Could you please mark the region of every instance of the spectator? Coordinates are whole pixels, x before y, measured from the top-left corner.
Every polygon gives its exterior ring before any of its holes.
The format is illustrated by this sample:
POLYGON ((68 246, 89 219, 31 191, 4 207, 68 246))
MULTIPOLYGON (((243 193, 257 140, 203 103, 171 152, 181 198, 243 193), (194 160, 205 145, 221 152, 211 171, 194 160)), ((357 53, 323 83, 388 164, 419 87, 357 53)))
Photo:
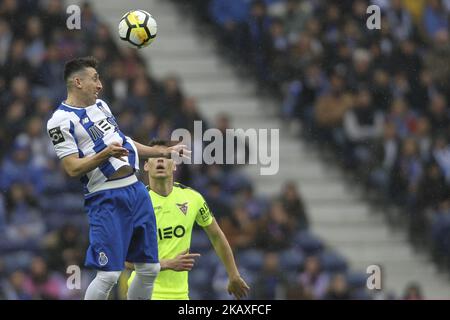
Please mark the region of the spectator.
POLYGON ((347 111, 344 117, 344 129, 349 142, 350 154, 353 152, 358 161, 364 164, 368 162, 370 157, 369 148, 374 140, 381 136, 383 128, 383 117, 382 113, 373 108, 370 92, 366 88, 359 91, 355 101, 355 106, 351 109, 347 111))
POLYGON ((351 299, 351 295, 348 286, 345 275, 341 274, 337 274, 332 277, 332 278, 327 292, 324 299, 329 300, 349 300, 351 299))
POLYGON ((309 228, 309 218, 306 211, 303 201, 300 195, 297 187, 294 182, 289 182, 285 184, 285 185, 281 194, 281 201, 285 210, 289 216, 293 218, 293 222, 298 230, 305 230, 309 228))
POLYGON ((315 119, 319 133, 319 138, 323 141, 336 141, 336 131, 342 124, 343 119, 346 112, 353 104, 351 95, 346 92, 344 87, 345 83, 343 76, 336 73, 331 74, 330 82, 331 86, 329 91, 317 99, 315 107, 315 119))
POLYGON ((313 8, 310 2, 301 2, 294 0, 287 0, 286 7, 286 12, 284 16, 284 22, 286 33, 291 40, 295 39, 304 31, 306 23, 311 16, 313 8))
POLYGON ((87 248, 87 245, 84 241, 79 229, 74 225, 70 224, 66 224, 60 229, 56 230, 51 234, 46 237, 44 244, 47 255, 46 260, 51 270, 58 270, 63 273, 69 265, 83 265, 84 252, 87 248))
POLYGON ((387 123, 384 125, 383 136, 381 140, 377 141, 373 150, 372 159, 373 162, 369 165, 371 171, 370 174, 369 183, 376 187, 379 190, 386 196, 389 195, 385 192, 388 188, 390 175, 393 170, 399 152, 400 144, 396 132, 395 125, 392 123, 387 123))
POLYGON ((439 31, 448 29, 448 14, 442 4, 442 0, 429 0, 426 5, 423 20, 424 26, 428 37, 433 38, 439 31))
POLYGON ((280 250, 288 248, 292 240, 295 231, 296 225, 286 211, 283 205, 280 201, 274 201, 271 205, 269 213, 261 219, 261 223, 260 232, 258 232, 258 239, 259 247, 262 248, 272 250, 280 250))
POLYGON ((8 300, 30 300, 34 297, 31 294, 27 292, 25 288, 26 276, 23 271, 17 270, 12 273, 9 277, 8 281, 4 285, 5 298, 8 300))
POLYGON ((425 299, 423 297, 421 288, 419 284, 415 283, 410 283, 405 290, 403 297, 404 300, 421 300, 425 299))
POLYGON ((450 145, 448 145, 448 142, 445 136, 440 136, 436 138, 432 152, 434 159, 438 164, 440 168, 443 172, 446 179, 447 183, 450 182, 450 145))
POLYGON ((392 102, 392 94, 390 86, 390 79, 389 75, 385 70, 381 69, 375 69, 373 78, 374 86, 372 90, 373 104, 375 108, 383 112, 387 112, 392 102))
POLYGON ((390 7, 387 11, 387 15, 390 27, 392 28, 393 34, 396 39, 400 41, 408 39, 413 35, 414 26, 413 24, 412 17, 407 9, 403 7, 401 0, 393 0, 390 7))
POLYGON ((18 141, 14 146, 11 156, 5 159, 5 160, 0 168, 0 186, 2 190, 7 190, 15 183, 21 183, 26 184, 35 195, 39 195, 42 191, 45 183, 42 179, 43 170, 32 163, 30 159, 30 146, 26 142, 18 141))
POLYGON ((24 285, 25 292, 30 295, 31 295, 32 299, 47 300, 52 300, 59 299, 63 298, 63 291, 66 284, 63 278, 55 274, 51 274, 48 269, 47 265, 45 261, 42 257, 35 257, 32 261, 29 272, 25 277, 24 285))
POLYGON ((449 80, 450 68, 449 70, 450 54, 450 42, 449 35, 447 30, 439 30, 432 39, 433 43, 425 55, 425 64, 430 71, 434 82, 444 92, 448 92, 450 83, 449 80))
POLYGON ((260 300, 277 300, 284 299, 285 295, 284 289, 287 281, 283 273, 280 269, 279 262, 279 255, 275 252, 269 252, 265 254, 263 268, 259 276, 256 280, 253 286, 253 294, 255 299, 260 300))
POLYGON ((36 247, 37 242, 43 235, 45 231, 45 226, 43 222, 41 214, 37 206, 37 200, 33 195, 29 188, 25 185, 17 184, 12 184, 9 189, 7 210, 8 210, 6 236, 10 243, 32 249, 36 247))
POLYGON ((299 282, 303 287, 307 294, 315 299, 322 299, 326 294, 327 289, 329 284, 329 276, 322 271, 320 261, 317 256, 310 256, 306 258, 304 265, 304 270, 300 273, 299 278, 299 282))
POLYGON ((417 124, 415 132, 415 137, 417 141, 419 150, 420 156, 423 162, 427 162, 431 159, 430 152, 432 144, 430 123, 427 117, 422 116, 417 119, 417 124))
POLYGON ((447 107, 447 102, 444 96, 439 93, 431 98, 431 103, 427 111, 427 115, 430 122, 430 126, 432 130, 433 137, 436 137, 438 135, 446 135, 450 134, 448 129, 450 125, 450 118, 449 113, 447 107))
POLYGON ((417 148, 416 142, 411 137, 404 140, 401 148, 401 152, 393 168, 391 175, 391 184, 390 189, 391 193, 398 202, 404 205, 410 205, 413 203, 416 196, 419 182, 423 171, 417 148))
POLYGON ((417 120, 416 116, 414 112, 410 110, 405 100, 401 99, 395 99, 392 104, 390 112, 387 116, 387 122, 392 122, 395 126, 395 130, 398 136, 402 139, 410 135, 414 132, 416 128, 417 120))
POLYGON ((256 219, 252 219, 248 211, 245 207, 237 206, 239 207, 234 208, 232 215, 223 217, 219 220, 224 233, 225 233, 230 244, 233 248, 240 249, 245 249, 253 247, 255 245, 255 241, 258 229, 258 224, 256 219))

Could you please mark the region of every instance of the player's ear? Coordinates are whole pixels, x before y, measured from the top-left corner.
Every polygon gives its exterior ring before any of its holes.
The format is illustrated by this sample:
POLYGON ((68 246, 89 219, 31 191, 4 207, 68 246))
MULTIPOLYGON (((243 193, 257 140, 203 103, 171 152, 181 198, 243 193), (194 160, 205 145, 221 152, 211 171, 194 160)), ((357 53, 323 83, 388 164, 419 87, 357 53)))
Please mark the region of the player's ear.
POLYGON ((146 159, 146 161, 144 161, 144 171, 148 172, 149 170, 149 163, 146 159))
POLYGON ((81 84, 81 79, 78 77, 73 77, 73 82, 74 86, 81 89, 82 85, 81 84))

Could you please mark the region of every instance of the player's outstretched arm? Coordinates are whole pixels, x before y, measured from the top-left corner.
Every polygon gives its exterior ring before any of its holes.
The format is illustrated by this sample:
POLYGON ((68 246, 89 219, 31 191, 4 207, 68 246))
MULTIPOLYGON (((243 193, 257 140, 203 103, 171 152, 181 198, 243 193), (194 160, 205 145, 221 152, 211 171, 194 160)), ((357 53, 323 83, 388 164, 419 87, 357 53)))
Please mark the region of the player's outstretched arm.
POLYGON ((124 148, 118 143, 113 143, 107 147, 100 152, 92 156, 82 157, 84 158, 79 158, 78 154, 72 154, 63 158, 62 161, 63 166, 68 175, 72 177, 78 177, 83 175, 91 171, 96 168, 104 162, 111 157, 115 157, 119 159, 124 156, 128 156, 128 150, 124 148))
POLYGON ((212 222, 209 226, 203 227, 208 236, 217 254, 223 263, 229 276, 228 291, 229 294, 233 294, 237 299, 241 299, 247 296, 250 289, 246 282, 242 279, 237 268, 233 254, 230 246, 224 234, 214 218, 212 222))
POLYGON ((144 145, 134 141, 134 143, 137 149, 139 157, 143 159, 162 157, 169 158, 178 157, 181 159, 190 159, 191 152, 186 145, 178 144, 170 147, 160 146, 161 145, 156 146, 152 146, 152 147, 144 145))

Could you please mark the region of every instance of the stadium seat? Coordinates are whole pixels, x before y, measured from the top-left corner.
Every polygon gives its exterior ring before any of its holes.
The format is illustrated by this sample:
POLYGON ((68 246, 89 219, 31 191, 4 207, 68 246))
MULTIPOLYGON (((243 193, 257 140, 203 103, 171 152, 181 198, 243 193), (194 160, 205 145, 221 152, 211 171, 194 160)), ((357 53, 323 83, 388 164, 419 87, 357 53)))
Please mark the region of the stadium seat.
POLYGON ((298 233, 297 233, 294 238, 294 245, 298 247, 307 255, 311 255, 319 253, 322 251, 324 246, 321 240, 308 231, 302 231, 298 233))
POLYGON ((298 249, 292 248, 290 249, 284 250, 280 255, 280 267, 282 270, 291 271, 298 271, 303 266, 304 260, 304 256, 298 249))
POLYGON ((351 289, 362 289, 366 287, 367 277, 368 275, 364 273, 356 272, 349 272, 347 275, 347 282, 351 289))
POLYGON ((211 248, 211 244, 209 239, 207 235, 203 230, 195 229, 194 229, 192 233, 192 237, 191 241, 190 252, 201 253, 207 252, 211 248))
POLYGON ((372 296, 366 291, 368 290, 361 288, 363 289, 358 289, 354 291, 353 291, 351 295, 352 299, 359 300, 373 300, 372 296))
POLYGON ((321 262, 322 267, 324 271, 332 273, 345 272, 346 272, 348 267, 347 262, 344 258, 337 253, 335 252, 330 251, 326 251, 321 253, 319 258, 321 262))
POLYGON ((189 274, 189 283, 191 288, 195 288, 200 291, 203 290, 207 289, 210 283, 211 277, 210 273, 198 268, 194 268, 189 274))
POLYGON ((264 255, 262 251, 254 249, 249 249, 244 251, 243 251, 238 254, 237 257, 238 264, 247 269, 251 271, 258 271, 262 268, 264 261, 264 255))
MULTIPOLYGON (((210 270, 215 270, 220 263, 221 263, 220 258, 219 258, 214 250, 211 250, 203 254, 198 258, 196 260, 195 268, 200 268, 210 270)), ((192 254, 197 252, 191 250, 192 254)))

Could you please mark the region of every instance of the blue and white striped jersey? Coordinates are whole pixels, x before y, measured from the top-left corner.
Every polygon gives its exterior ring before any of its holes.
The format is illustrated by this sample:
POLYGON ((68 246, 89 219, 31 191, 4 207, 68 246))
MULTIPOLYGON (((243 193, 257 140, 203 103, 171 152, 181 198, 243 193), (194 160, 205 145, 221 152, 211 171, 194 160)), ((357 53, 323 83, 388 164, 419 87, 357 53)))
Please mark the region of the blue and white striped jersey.
POLYGON ((105 189, 105 184, 109 177, 117 171, 122 166, 128 165, 135 169, 135 171, 139 170, 139 159, 136 147, 132 139, 126 136, 121 132, 109 107, 104 101, 97 99, 95 104, 84 108, 75 107, 62 103, 54 113, 47 123, 47 127, 48 133, 53 143, 57 156, 61 159, 71 154, 78 153, 80 158, 98 153, 112 143, 117 142, 129 151, 128 157, 123 157, 123 161, 113 157, 110 158, 100 166, 89 172, 81 178, 85 194, 105 189))

